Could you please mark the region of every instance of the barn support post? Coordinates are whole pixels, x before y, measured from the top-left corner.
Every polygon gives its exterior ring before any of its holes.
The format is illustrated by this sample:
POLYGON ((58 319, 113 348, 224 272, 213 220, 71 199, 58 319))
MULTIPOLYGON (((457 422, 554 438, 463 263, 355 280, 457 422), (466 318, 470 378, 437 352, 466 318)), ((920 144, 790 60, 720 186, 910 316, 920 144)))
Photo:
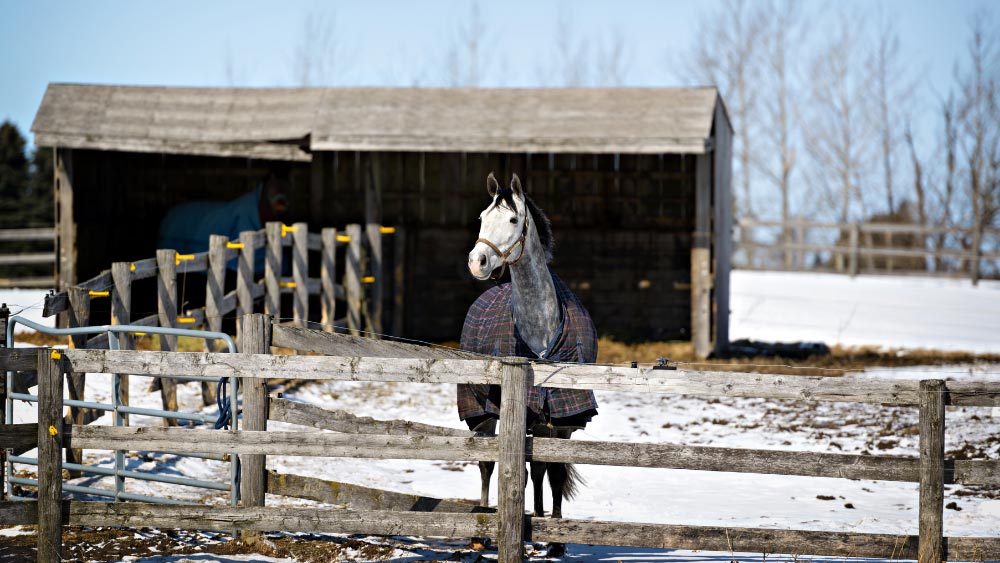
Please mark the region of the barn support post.
POLYGON ((733 219, 731 187, 732 149, 732 131, 720 100, 716 105, 714 120, 714 149, 712 155, 713 166, 714 210, 714 273, 713 277, 714 297, 713 319, 714 323, 714 351, 717 356, 721 356, 729 346, 730 282, 733 236, 733 219))
MULTIPOLYGON (((210 234, 208 261, 205 314, 208 331, 222 332, 223 303, 225 292, 225 285, 227 248, 228 236, 210 234)), ((216 397, 213 386, 207 382, 201 382, 203 404, 208 407, 216 402, 216 397)), ((217 350, 211 340, 205 339, 206 351, 213 352, 217 350)))
POLYGON ((919 563, 939 563, 944 561, 946 550, 943 531, 944 479, 944 446, 946 390, 943 380, 922 380, 919 385, 920 392, 919 403, 919 533, 918 559, 919 563))
MULTIPOLYGON (((127 262, 116 262, 112 264, 111 271, 114 286, 111 296, 111 321, 113 325, 130 324, 131 318, 131 264, 127 262)), ((130 393, 129 374, 113 374, 119 381, 118 385, 120 397, 118 402, 122 406, 128 406, 130 393)), ((126 333, 118 334, 119 350, 135 350, 134 334, 126 333)), ((129 426, 129 415, 125 413, 116 413, 116 417, 121 416, 122 425, 129 426)))
MULTIPOLYGON (((156 255, 158 271, 157 284, 157 297, 159 326, 169 328, 176 328, 178 315, 176 274, 178 255, 175 249, 158 249, 156 255)), ((161 394, 163 409, 170 411, 178 411, 176 387, 176 380, 168 377, 157 378, 161 394)), ((177 352, 178 336, 159 334, 160 350, 166 352, 177 352)), ((164 418, 164 426, 178 426, 178 420, 170 418, 164 418)))
POLYGON ((391 332, 395 336, 403 336, 405 329, 405 307, 406 243, 405 228, 397 225, 393 240, 393 295, 391 332))
POLYGON ((701 358, 707 357, 711 350, 711 242, 710 219, 711 189, 711 154, 698 155, 696 167, 695 212, 695 228, 692 234, 691 259, 691 339, 695 354, 701 358))
POLYGON ((39 393, 37 437, 38 443, 38 541, 37 562, 42 563, 58 563, 62 561, 61 545, 62 505, 62 447, 64 432, 62 413, 63 403, 63 374, 57 352, 40 348, 37 358, 37 369, 39 393))
POLYGON ((74 200, 73 183, 73 149, 61 148, 55 148, 54 170, 55 226, 56 237, 55 250, 57 256, 55 276, 56 288, 66 289, 77 283, 76 266, 76 226, 73 205, 74 200))
POLYGON ((498 553, 498 563, 522 563, 523 557, 525 480, 526 428, 527 389, 532 385, 532 373, 527 359, 516 357, 503 358, 502 374, 500 419, 498 437, 499 448, 498 477, 498 535, 497 539, 498 553))
POLYGON ((321 290, 320 294, 321 308, 321 321, 322 329, 329 332, 334 332, 333 325, 335 324, 336 306, 336 250, 337 228, 324 228, 321 232, 321 267, 320 272, 321 290))
MULTIPOLYGON (((243 397, 243 431, 267 431, 268 406, 267 383, 264 378, 244 378, 240 381, 243 397)), ((265 505, 266 471, 266 456, 257 454, 249 455, 240 455, 241 471, 240 493, 242 505, 248 507, 261 507, 265 505)), ((241 318, 243 339, 240 343, 240 352, 247 354, 270 354, 271 338, 271 320, 268 316, 260 314, 249 314, 241 318)), ((261 532, 244 531, 243 538, 260 537, 261 532)))
MULTIPOLYGON (((237 275, 237 299, 236 318, 241 320, 245 314, 254 313, 255 259, 257 234, 253 231, 242 231, 239 236, 239 244, 240 244, 237 275)), ((237 321, 237 341, 241 342, 242 323, 237 321)))
POLYGON ((265 268, 265 314, 280 320, 281 315, 280 304, 281 300, 280 291, 280 279, 282 271, 282 222, 267 222, 265 228, 266 243, 265 268))
POLYGON ((308 224, 304 222, 298 222, 293 225, 292 237, 292 271, 294 287, 293 292, 293 317, 295 326, 302 328, 307 328, 309 317, 308 258, 308 224))
POLYGON ((359 336, 362 324, 361 311, 362 292, 361 287, 361 226, 357 224, 349 224, 347 228, 347 235, 349 239, 346 254, 345 274, 343 280, 347 305, 347 325, 352 335, 359 336))
MULTIPOLYGON (((90 311, 90 291, 73 286, 67 290, 70 307, 68 311, 68 326, 72 328, 85 326, 89 325, 90 311)), ((70 373, 67 380, 70 399, 81 401, 85 400, 85 391, 86 373, 70 373)), ((79 407, 71 407, 69 413, 69 420, 73 425, 86 425, 86 409, 79 407)), ((67 448, 65 454, 67 463, 83 464, 83 455, 81 449, 67 448)), ((85 348, 88 339, 86 335, 71 335, 68 347, 78 349, 85 348)), ((75 469, 68 472, 71 478, 78 478, 83 474, 75 469)))

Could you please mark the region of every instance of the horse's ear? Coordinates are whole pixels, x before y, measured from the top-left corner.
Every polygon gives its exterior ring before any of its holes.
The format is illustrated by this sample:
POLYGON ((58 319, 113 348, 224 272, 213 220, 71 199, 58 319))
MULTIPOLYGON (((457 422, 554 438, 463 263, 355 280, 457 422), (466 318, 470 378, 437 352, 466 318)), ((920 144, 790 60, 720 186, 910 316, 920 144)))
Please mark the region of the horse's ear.
POLYGON ((499 186, 497 181, 492 171, 487 178, 487 185, 488 193, 491 198, 495 198, 499 190, 499 186))
POLYGON ((520 180, 516 173, 514 173, 511 182, 511 189, 518 197, 523 198, 524 196, 520 180))

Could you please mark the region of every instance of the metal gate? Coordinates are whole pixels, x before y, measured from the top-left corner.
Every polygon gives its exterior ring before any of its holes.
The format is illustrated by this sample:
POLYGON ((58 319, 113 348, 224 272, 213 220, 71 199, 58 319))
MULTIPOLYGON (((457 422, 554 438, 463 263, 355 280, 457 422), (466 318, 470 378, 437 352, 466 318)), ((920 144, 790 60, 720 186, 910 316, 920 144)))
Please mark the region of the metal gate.
MULTIPOLYGON (((168 504, 194 504, 184 501, 125 492, 125 479, 160 482, 219 491, 229 491, 232 505, 237 506, 239 493, 239 462, 237 456, 187 452, 156 452, 182 456, 230 462, 230 480, 222 483, 141 471, 133 471, 125 469, 125 450, 114 450, 114 468, 85 464, 63 463, 65 469, 86 474, 114 477, 115 490, 75 485, 63 484, 65 492, 111 498, 116 501, 129 500, 168 504)), ((236 377, 217 379, 204 376, 178 375, 161 375, 178 381, 218 382, 220 387, 218 397, 219 415, 215 417, 207 414, 134 407, 126 405, 121 396, 121 374, 110 374, 112 378, 111 404, 71 399, 64 399, 64 406, 93 409, 113 413, 115 426, 126 426, 126 413, 217 425, 230 424, 234 430, 238 429, 238 383, 236 377), (228 400, 224 393, 227 381, 229 387, 228 400)), ((43 326, 24 318, 14 316, 7 319, 6 330, 0 330, 6 338, 6 346, 14 347, 14 325, 22 325, 46 334, 61 335, 107 334, 110 350, 119 350, 118 333, 139 333, 191 337, 209 340, 223 340, 229 353, 236 353, 236 346, 228 333, 135 325, 108 325, 57 329, 43 326)), ((13 494, 13 485, 39 486, 37 480, 15 476, 15 464, 38 466, 36 457, 8 456, 5 471, 6 486, 11 500, 33 500, 13 494)), ((38 396, 26 393, 15 393, 13 372, 8 371, 6 375, 7 398, 5 408, 5 420, 8 425, 14 423, 14 400, 37 403, 38 396)))

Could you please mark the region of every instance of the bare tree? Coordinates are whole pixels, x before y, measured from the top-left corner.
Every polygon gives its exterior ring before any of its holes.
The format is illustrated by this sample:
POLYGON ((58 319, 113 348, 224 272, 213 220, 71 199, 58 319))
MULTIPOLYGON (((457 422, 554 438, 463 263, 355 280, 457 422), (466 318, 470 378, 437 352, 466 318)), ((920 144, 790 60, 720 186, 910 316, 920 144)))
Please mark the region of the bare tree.
MULTIPOLYGON (((760 55, 761 71, 757 83, 762 92, 759 108, 768 126, 760 128, 759 150, 751 151, 754 157, 755 167, 769 183, 773 184, 778 190, 781 201, 782 242, 786 250, 791 240, 790 218, 791 214, 792 177, 797 163, 796 147, 798 139, 796 119, 800 112, 799 62, 798 57, 806 30, 801 4, 790 0, 777 0, 767 7, 774 17, 763 20, 761 31, 763 38, 760 55)), ((786 252, 783 257, 785 267, 791 267, 792 252, 786 252)))
POLYGON ((739 216, 754 217, 751 195, 751 164, 754 160, 752 139, 757 128, 756 111, 758 100, 758 91, 755 80, 764 19, 760 4, 752 5, 744 0, 725 0, 719 10, 704 15, 698 24, 692 51, 687 56, 684 70, 690 79, 699 83, 717 86, 727 103, 734 128, 734 148, 736 163, 733 174, 739 189, 738 197, 734 197, 734 209, 739 216))
MULTIPOLYGON (((960 92, 957 117, 957 131, 959 151, 964 160, 965 190, 971 209, 973 232, 971 240, 965 245, 978 255, 982 250, 983 231, 986 226, 994 224, 1000 213, 1000 125, 1000 92, 998 88, 997 70, 1000 63, 1000 54, 997 35, 992 25, 992 19, 988 13, 981 13, 972 19, 971 28, 972 36, 968 44, 969 68, 962 72, 956 71, 960 92)), ((973 259, 971 271, 973 281, 979 281, 980 259, 973 259)))
POLYGON ((345 69, 345 63, 349 58, 343 52, 338 39, 336 13, 327 11, 319 12, 312 11, 303 16, 302 31, 292 57, 292 67, 296 84, 304 87, 326 85, 330 84, 345 69))
POLYGON ((821 48, 812 62, 810 73, 810 97, 811 111, 806 136, 807 146, 813 165, 812 180, 816 187, 827 190, 839 211, 839 222, 847 224, 851 218, 852 202, 858 205, 863 216, 867 211, 865 195, 869 170, 865 165, 870 154, 872 132, 865 107, 869 99, 866 89, 868 78, 859 62, 860 22, 842 13, 828 43, 821 48))
POLYGON ((490 54, 484 46, 489 44, 486 27, 483 22, 481 15, 480 5, 478 1, 471 3, 468 20, 458 27, 454 41, 448 48, 445 58, 446 80, 447 84, 453 87, 478 87, 483 85, 490 54))
POLYGON ((619 87, 625 83, 625 76, 627 72, 628 60, 628 49, 625 38, 620 29, 614 29, 606 40, 599 42, 596 57, 596 67, 593 74, 594 78, 593 82, 594 86, 619 87))

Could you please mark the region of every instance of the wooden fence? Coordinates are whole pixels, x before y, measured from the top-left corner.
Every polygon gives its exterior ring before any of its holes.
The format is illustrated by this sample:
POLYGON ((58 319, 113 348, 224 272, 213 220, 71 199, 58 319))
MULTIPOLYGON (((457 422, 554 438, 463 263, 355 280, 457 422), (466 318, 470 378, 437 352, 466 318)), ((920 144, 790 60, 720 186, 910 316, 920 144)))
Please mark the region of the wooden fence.
POLYGON ((933 275, 955 277, 968 277, 976 282, 986 273, 996 276, 1000 270, 1000 251, 987 252, 982 248, 996 248, 1000 241, 1000 229, 985 229, 978 235, 971 228, 911 224, 854 222, 849 224, 815 222, 797 219, 785 225, 778 221, 765 221, 742 219, 738 223, 740 232, 735 241, 734 266, 744 269, 773 269, 838 272, 851 275, 879 273, 933 275), (757 236, 758 231, 770 232, 765 241, 757 236))
MULTIPOLYGON (((43 313, 46 317, 66 313, 68 327, 91 325, 91 300, 98 298, 110 298, 111 324, 189 328, 203 327, 221 332, 224 316, 239 318, 258 309, 263 301, 263 312, 275 318, 282 318, 282 294, 292 294, 291 318, 296 326, 306 326, 316 313, 309 308, 310 296, 319 296, 320 307, 319 323, 332 332, 334 325, 345 326, 353 335, 364 331, 383 334, 383 303, 387 285, 394 288, 392 333, 402 332, 403 268, 386 268, 383 258, 383 236, 393 235, 394 262, 403 263, 403 230, 379 225, 348 225, 346 229, 325 228, 318 234, 309 232, 306 222, 287 226, 279 222, 268 222, 263 230, 242 232, 236 242, 219 235, 212 235, 206 252, 185 255, 169 249, 157 250, 156 257, 132 262, 117 262, 98 276, 46 298, 43 313), (203 273, 207 276, 204 306, 182 310, 178 298, 178 277, 190 273, 203 273), (156 277, 157 313, 141 317, 133 314, 133 282, 156 277), (226 291, 227 265, 237 260, 235 287, 226 291), (310 277, 310 252, 319 252, 319 278, 310 277), (264 248, 264 272, 262 278, 257 276, 256 252, 264 248), (285 248, 290 248, 291 276, 282 276, 285 248), (338 317, 337 300, 347 305, 343 317, 338 317), (385 272, 392 272, 391 284, 386 283, 385 272), (338 265, 338 255, 342 256, 343 265, 338 265)), ((164 410, 177 410, 175 381, 162 378, 157 384, 162 392, 164 410)), ((70 345, 75 348, 96 349, 108 348, 107 334, 88 339, 74 336, 70 345)), ((71 377, 73 399, 81 399, 84 386, 83 374, 71 377)), ((164 337, 160 339, 161 351, 176 351, 177 337, 164 337)), ((204 405, 214 404, 214 392, 210 384, 202 384, 204 405)), ((135 345, 133 335, 121 335, 121 348, 132 349, 135 345)), ((122 376, 123 399, 127 402, 129 387, 128 376, 122 376)), ((82 422, 82 411, 74 408, 74 416, 82 422)))
MULTIPOLYGON (((55 240, 54 230, 50 227, 42 228, 6 229, 0 229, 0 243, 48 242, 51 247, 55 240)), ((47 264, 52 267, 55 261, 55 251, 46 252, 23 252, 15 254, 0 254, 0 267, 7 269, 12 266, 47 264)), ((54 273, 53 275, 32 277, 20 276, 6 276, 0 277, 0 288, 42 288, 51 287, 54 282, 54 273)))
POLYGON ((0 350, 0 370, 38 370, 40 419, 34 436, 25 436, 27 428, 0 429, 0 448, 31 441, 39 447, 39 501, 0 504, 0 524, 39 524, 39 562, 58 561, 62 525, 119 526, 258 531, 284 531, 497 538, 500 563, 521 561, 523 540, 664 548, 912 559, 927 563, 948 560, 1000 560, 1000 537, 943 537, 943 504, 945 484, 1000 484, 1000 462, 993 460, 949 460, 944 457, 945 406, 1000 406, 1000 382, 911 381, 834 378, 533 363, 517 358, 468 359, 460 353, 431 350, 275 325, 257 315, 244 319, 244 353, 232 354, 70 349, 60 354, 26 349, 0 350), (691 526, 526 517, 524 513, 525 460, 696 470, 919 482, 919 536, 841 532, 691 526), (527 388, 533 386, 675 394, 907 405, 919 408, 920 457, 882 456, 740 449, 662 444, 577 441, 524 437, 527 388), (496 514, 464 512, 425 514, 389 510, 267 507, 263 498, 269 479, 264 469, 265 455, 321 456, 499 462, 500 503, 496 514), (239 454, 243 463, 242 506, 233 508, 67 502, 61 498, 61 446, 82 448, 204 452, 239 454), (159 374, 235 375, 244 379, 244 427, 239 431, 163 428, 65 426, 61 413, 64 374, 85 372, 159 374), (439 434, 405 424, 302 412, 267 397, 264 381, 271 378, 332 380, 499 384, 502 388, 501 423, 497 438, 439 434), (332 424, 365 426, 371 434, 346 434, 265 431, 268 418, 296 423, 325 418, 332 424), (273 344, 320 352, 345 351, 331 356, 265 354, 273 344))

